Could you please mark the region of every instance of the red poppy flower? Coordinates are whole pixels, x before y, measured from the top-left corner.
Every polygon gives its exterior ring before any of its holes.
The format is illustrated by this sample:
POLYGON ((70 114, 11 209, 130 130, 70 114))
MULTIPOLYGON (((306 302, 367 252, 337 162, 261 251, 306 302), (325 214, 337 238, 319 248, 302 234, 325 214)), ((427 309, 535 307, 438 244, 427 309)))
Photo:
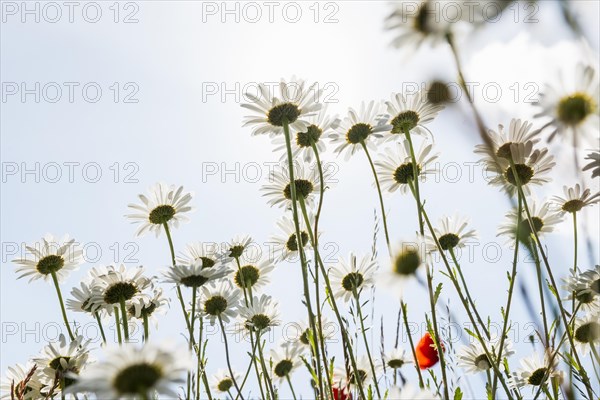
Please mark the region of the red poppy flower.
POLYGON ((334 400, 352 400, 352 396, 350 392, 345 388, 341 388, 337 386, 332 387, 333 392, 333 396, 334 400))
MULTIPOLYGON (((418 362, 420 369, 424 370, 430 368, 436 364, 439 360, 438 353, 433 339, 429 333, 427 332, 421 339, 417 345, 415 350, 418 362)), ((443 344, 441 344, 442 350, 444 350, 443 344)))

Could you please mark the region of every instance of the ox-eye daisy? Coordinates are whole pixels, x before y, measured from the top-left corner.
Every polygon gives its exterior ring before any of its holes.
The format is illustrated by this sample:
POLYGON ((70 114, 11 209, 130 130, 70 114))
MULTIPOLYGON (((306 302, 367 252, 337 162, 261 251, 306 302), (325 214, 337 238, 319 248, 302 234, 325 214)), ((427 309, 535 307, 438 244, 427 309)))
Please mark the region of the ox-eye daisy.
POLYGON ((163 183, 158 183, 149 188, 149 197, 143 194, 137 195, 143 204, 130 204, 127 206, 135 212, 126 216, 133 224, 141 224, 136 232, 137 237, 149 232, 154 232, 157 237, 166 225, 169 229, 178 227, 181 222, 185 222, 189 219, 184 215, 193 209, 188 205, 192 198, 192 193, 184 193, 183 186, 169 186, 163 183))
POLYGON ((487 144, 479 144, 475 146, 475 153, 489 156, 492 151, 495 157, 509 160, 511 157, 511 145, 516 144, 531 142, 535 144, 540 141, 539 134, 539 130, 532 130, 533 124, 527 121, 518 119, 511 119, 508 130, 506 130, 502 124, 499 124, 497 131, 490 129, 488 131, 488 136, 492 144, 493 148, 489 149, 487 144))
POLYGON ((579 211, 584 207, 596 204, 600 201, 600 192, 592 194, 589 188, 582 190, 581 185, 577 184, 573 187, 563 186, 564 197, 554 196, 552 200, 560 211, 563 212, 575 213, 579 211))
POLYGON ((47 397, 41 393, 43 386, 40 380, 40 374, 36 365, 30 362, 25 365, 17 364, 8 368, 6 375, 2 380, 0 387, 2 393, 0 399, 9 399, 36 400, 47 397))
POLYGON ((595 313, 600 311, 600 266, 596 265, 594 269, 581 272, 571 269, 570 275, 564 280, 565 284, 563 287, 568 293, 567 300, 575 300, 578 307, 585 311, 595 313))
POLYGON ((253 135, 265 134, 278 135, 283 133, 284 124, 288 124, 291 131, 298 132, 306 130, 311 123, 306 119, 315 113, 323 106, 318 101, 322 91, 314 85, 310 86, 303 80, 297 80, 293 78, 289 81, 281 80, 272 94, 266 84, 258 84, 258 94, 245 93, 246 98, 250 99, 251 103, 245 103, 240 105, 254 113, 245 117, 243 126, 251 126, 253 135))
MULTIPOLYGON (((467 229, 468 223, 468 219, 463 216, 456 215, 451 217, 446 216, 441 219, 441 228, 434 227, 434 231, 442 250, 452 250, 464 247, 466 243, 469 239, 476 239, 477 235, 475 229, 467 229)), ((438 248, 432 235, 428 233, 426 239, 429 251, 437 251, 438 248)))
POLYGON ((60 389, 64 390, 74 383, 74 377, 80 374, 88 361, 88 349, 89 341, 84 341, 83 336, 77 336, 74 341, 69 341, 61 334, 57 342, 53 342, 44 347, 40 355, 34 359, 40 373, 40 378, 43 383, 48 386, 52 386, 56 379, 61 382, 60 389))
POLYGON ((277 349, 271 349, 271 359, 272 371, 275 379, 281 384, 288 379, 295 370, 303 366, 303 362, 301 358, 301 348, 290 343, 282 343, 277 349))
POLYGON ((231 373, 230 375, 229 371, 223 369, 219 369, 216 373, 211 379, 211 385, 216 393, 229 394, 231 390, 235 390, 234 382, 233 380, 234 378, 237 383, 242 381, 242 377, 238 373, 234 371, 234 376, 232 380, 231 373))
POLYGON ((427 246, 422 237, 419 236, 411 240, 402 240, 394 246, 392 253, 391 266, 385 270, 381 275, 380 280, 396 294, 403 295, 403 290, 407 283, 417 278, 417 274, 421 267, 427 264, 428 258, 427 246))
POLYGON ((123 265, 116 267, 112 266, 108 267, 108 273, 98 276, 95 281, 93 302, 99 305, 108 311, 130 300, 135 296, 149 296, 145 291, 153 287, 153 283, 148 277, 144 276, 144 268, 140 266, 128 269, 123 265))
MULTIPOLYGON (((486 372, 492 368, 492 362, 496 363, 498 357, 500 345, 499 340, 492 341, 487 339, 484 341, 485 349, 481 342, 477 341, 466 346, 461 347, 458 353, 458 365, 470 374, 475 374, 479 372, 486 372), (488 352, 494 359, 490 360, 485 350, 486 348, 488 352)), ((512 349, 511 343, 506 339, 503 344, 502 355, 502 359, 515 353, 512 349)))
POLYGON ((444 107, 443 105, 435 105, 429 102, 427 98, 427 93, 423 90, 406 95, 401 93, 393 94, 390 101, 386 101, 387 111, 390 116, 389 123, 392 127, 390 135, 387 135, 386 140, 393 140, 399 137, 404 137, 404 133, 417 134, 424 136, 432 136, 431 132, 426 125, 431 122, 444 107))
POLYGON ((552 358, 550 353, 547 353, 543 356, 536 352, 529 357, 520 360, 521 368, 517 370, 509 381, 511 386, 520 388, 528 386, 537 387, 545 385, 549 378, 554 377, 559 375, 559 371, 557 371, 557 357, 552 358))
POLYGON ((544 202, 541 206, 534 201, 530 201, 529 205, 531 220, 533 224, 533 228, 528 219, 527 215, 524 210, 519 218, 517 208, 513 208, 506 216, 505 222, 501 224, 498 230, 498 236, 508 236, 508 242, 514 243, 518 236, 519 241, 528 246, 534 237, 534 229, 538 236, 542 236, 553 231, 555 226, 562 221, 561 214, 553 210, 550 203, 544 202), (520 218, 519 226, 517 228, 517 222, 520 218))
POLYGON ((197 309, 200 315, 206 317, 210 322, 213 326, 216 320, 221 319, 225 323, 229 323, 231 319, 237 315, 237 310, 241 296, 240 291, 232 286, 229 281, 224 281, 213 287, 203 287, 198 302, 197 309))
POLYGON ((254 332, 260 334, 270 331, 272 327, 280 325, 278 309, 278 303, 274 301, 272 297, 264 294, 259 297, 255 296, 252 299, 251 304, 239 307, 239 322, 237 326, 237 330, 239 333, 246 334, 250 332, 254 332))
POLYGON ((337 265, 330 270, 329 272, 333 293, 335 297, 347 302, 359 295, 363 288, 368 288, 374 285, 374 275, 377 268, 377 262, 372 259, 370 255, 366 255, 358 259, 353 253, 350 253, 348 260, 340 259, 337 265))
POLYGON ((595 178, 600 176, 600 152, 596 151, 593 151, 587 155, 585 159, 590 161, 585 167, 584 165, 583 171, 592 170, 592 178, 595 178))
POLYGON ((164 282, 191 288, 198 288, 207 284, 213 285, 217 281, 228 275, 231 271, 228 267, 224 266, 219 263, 214 265, 206 266, 203 265, 207 262, 200 258, 192 263, 185 265, 176 265, 163 271, 164 282))
POLYGON ((600 343, 600 310, 596 310, 595 312, 590 312, 585 316, 576 320, 573 335, 574 341, 579 353, 583 356, 587 355, 590 351, 595 352, 595 357, 598 357, 598 352, 597 348, 600 343))
MULTIPOLYGON (((291 208, 292 204, 291 181, 288 167, 282 165, 270 172, 269 183, 262 187, 263 196, 267 197, 270 205, 291 208)), ((294 175, 296 199, 302 198, 307 207, 311 207, 315 198, 321 192, 321 184, 316 165, 308 164, 296 164, 294 166, 294 175)), ((328 176, 324 175, 324 184, 327 185, 328 176)))
MULTIPOLYGON (((297 259, 299 252, 299 248, 303 248, 305 252, 312 247, 309 238, 309 234, 304 219, 299 220, 300 228, 300 240, 297 240, 296 234, 297 236, 295 225, 293 220, 287 216, 284 216, 276 223, 280 229, 280 234, 272 237, 272 242, 274 243, 273 250, 273 260, 277 262, 297 259)), ((309 214, 309 221, 313 224, 313 216, 309 214)))

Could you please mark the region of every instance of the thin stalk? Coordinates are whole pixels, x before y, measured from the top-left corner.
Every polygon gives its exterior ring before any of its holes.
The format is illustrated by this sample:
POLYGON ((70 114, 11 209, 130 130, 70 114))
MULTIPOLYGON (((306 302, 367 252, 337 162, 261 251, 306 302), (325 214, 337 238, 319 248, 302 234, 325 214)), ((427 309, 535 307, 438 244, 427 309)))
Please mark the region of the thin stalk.
POLYGON ((122 315, 122 322, 124 337, 124 339, 127 343, 129 340, 129 329, 128 324, 127 311, 126 307, 125 300, 122 296, 120 302, 120 307, 122 315))
POLYGON ((98 324, 99 329, 100 331, 103 342, 104 343, 106 344, 106 338, 104 330, 102 324, 101 319, 98 313, 99 312, 94 312, 94 316, 98 324))
MULTIPOLYGON (((255 358, 256 350, 256 345, 252 345, 252 351, 250 363, 249 363, 245 374, 241 384, 240 386, 240 390, 243 390, 243 388, 251 371, 252 365, 253 367, 253 362, 255 358)), ((237 395, 235 399, 239 398, 239 394, 237 395)))
POLYGON ((149 330, 148 321, 148 317, 146 313, 143 313, 143 320, 144 338, 144 342, 147 342, 149 337, 149 330))
POLYGON ((115 320, 117 333, 118 337, 118 343, 121 344, 122 344, 121 324, 120 321, 119 315, 119 311, 118 307, 114 307, 115 320))
MULTIPOLYGON (((301 241, 302 239, 299 221, 297 205, 298 197, 296 191, 296 183, 294 173, 293 155, 291 148, 291 141, 288 121, 284 119, 283 124, 283 129, 285 138, 287 153, 290 183, 290 194, 292 205, 293 218, 295 227, 296 237, 300 258, 303 282, 303 288, 305 301, 308 314, 310 327, 313 332, 317 332, 315 325, 315 317, 312 309, 310 291, 308 284, 308 274, 306 261, 301 241)), ((320 355, 318 342, 314 349, 316 361, 315 364, 320 371, 320 355)), ((323 385, 321 373, 317 370, 319 393, 323 395, 323 385)), ((259 350, 262 348, 259 343, 259 350)), ((261 350, 259 354, 263 352, 261 350)))
POLYGON ((377 376, 372 358, 364 324, 364 320, 358 292, 357 292, 355 287, 353 287, 353 292, 356 303, 356 305, 360 322, 361 331, 364 342, 371 369, 373 375, 373 379, 378 397, 381 398, 381 393, 379 388, 377 376))
POLYGON ((569 342, 583 382, 590 398, 593 398, 593 393, 589 379, 585 370, 582 366, 577 350, 576 350, 572 332, 568 329, 569 325, 563 303, 559 295, 558 296, 559 290, 542 244, 540 240, 534 224, 531 215, 519 176, 516 170, 512 157, 510 160, 511 168, 517 184, 517 188, 523 199, 524 207, 531 230, 535 238, 535 242, 541 255, 552 287, 556 294, 555 298, 559 307, 561 317, 564 324, 569 342))
POLYGON ((392 251, 388 231, 387 220, 383 198, 379 181, 374 164, 371 157, 369 152, 367 146, 364 141, 361 141, 361 144, 364 150, 369 162, 374 178, 376 185, 379 200, 384 228, 385 237, 388 250, 390 257, 392 256, 392 251))
POLYGON ((404 129, 404 134, 409 144, 410 156, 411 156, 413 177, 414 189, 414 193, 417 205, 419 228, 420 235, 424 235, 424 228, 422 212, 420 205, 421 203, 420 191, 419 187, 420 187, 418 179, 420 173, 415 154, 411 136, 408 129, 404 129))
MULTIPOLYGON (((342 339, 347 348, 351 363, 352 368, 356 376, 360 376, 356 361, 352 350, 346 329, 344 327, 344 322, 339 311, 336 300, 333 296, 333 291, 331 287, 330 281, 326 271, 319 252, 316 252, 317 258, 316 263, 319 267, 324 279, 326 287, 331 303, 332 308, 339 324, 342 335, 342 339)), ((299 201, 311 242, 314 248, 315 239, 310 222, 303 197, 300 197, 299 201)), ((361 379, 357 379, 359 391, 363 399, 366 399, 361 379)))
POLYGON ((68 321, 61 291, 57 276, 55 272, 52 272, 51 274, 53 281, 57 294, 59 302, 64 323, 65 323, 67 331, 71 341, 75 339, 68 321))
MULTIPOLYGON (((503 348, 507 334, 508 324, 509 318, 517 272, 518 253, 519 245, 519 239, 518 235, 515 235, 515 247, 514 251, 512 269, 509 286, 508 295, 505 311, 502 333, 499 344, 498 355, 498 363, 497 368, 500 369, 500 365, 502 361, 502 356, 503 348)), ((518 208, 516 230, 517 233, 521 223, 522 209, 522 199, 519 193, 518 198, 518 208)), ((492 388, 492 398, 495 398, 498 379, 496 374, 494 377, 492 388)))
MULTIPOLYGON (((252 360, 253 362, 257 380, 261 394, 261 399, 266 399, 263 388, 259 370, 258 367, 257 358, 254 354, 257 352, 255 351, 254 350, 252 360)), ((253 333, 251 331, 250 334, 251 346, 256 349, 258 347, 260 338, 257 336, 256 346, 254 343, 253 333)))
POLYGON ((257 338, 260 362, 263 370, 264 378, 266 382, 268 388, 271 395, 271 399, 274 400, 276 399, 275 393, 271 377, 265 361, 263 345, 261 344, 261 340, 260 333, 258 333, 257 338))
POLYGON ((550 336, 547 319, 547 315, 545 301, 543 287, 543 276, 541 268, 539 256, 537 252, 535 244, 531 243, 532 242, 530 239, 530 246, 532 255, 533 255, 536 268, 537 281, 540 300, 541 309, 543 322, 544 336, 544 344, 547 348, 549 344, 549 338, 550 336))
POLYGON ((228 342, 224 324, 220 315, 219 314, 218 318, 222 333, 224 341, 226 360, 230 376, 238 393, 238 396, 243 400, 243 396, 240 388, 235 378, 235 375, 231 366, 229 350, 228 342))
POLYGON ((287 376, 286 374, 286 379, 288 383, 294 400, 298 399, 297 398, 292 384, 288 374, 287 376))
POLYGON ((424 389, 424 383, 421 371, 419 365, 413 340, 410 331, 408 323, 407 312, 407 305, 401 300, 401 306, 403 314, 403 320, 408 337, 410 346, 414 361, 414 363, 418 376, 419 382, 419 386, 424 389))

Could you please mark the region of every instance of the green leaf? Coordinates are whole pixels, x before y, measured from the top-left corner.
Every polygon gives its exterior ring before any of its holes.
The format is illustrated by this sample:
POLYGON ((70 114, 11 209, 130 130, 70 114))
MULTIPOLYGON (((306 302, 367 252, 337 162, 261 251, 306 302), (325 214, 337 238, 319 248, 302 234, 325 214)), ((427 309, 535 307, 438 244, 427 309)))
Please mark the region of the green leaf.
POLYGON ((454 394, 454 400, 462 400, 463 394, 463 393, 460 388, 461 387, 457 387, 457 388, 454 394))
POLYGON ((434 304, 436 304, 439 297, 440 296, 443 284, 441 283, 439 283, 436 288, 434 294, 434 304))

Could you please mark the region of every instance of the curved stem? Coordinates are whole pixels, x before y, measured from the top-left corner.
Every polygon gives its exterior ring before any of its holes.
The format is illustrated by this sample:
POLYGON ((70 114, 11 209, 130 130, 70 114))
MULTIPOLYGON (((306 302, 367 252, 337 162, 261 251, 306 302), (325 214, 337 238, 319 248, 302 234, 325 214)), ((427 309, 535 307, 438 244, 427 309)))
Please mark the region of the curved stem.
POLYGON ((378 398, 382 398, 378 383, 378 378, 376 373, 374 364, 372 358, 370 349, 366 334, 366 331, 364 325, 364 319, 360 302, 359 294, 353 284, 353 292, 355 300, 359 318, 361 331, 367 354, 373 376, 373 379, 378 397, 378 398))
POLYGON ((71 341, 75 339, 68 321, 61 291, 57 276, 55 272, 52 272, 51 274, 53 281, 57 294, 59 302, 64 323, 65 323, 67 331, 71 341))
POLYGON ((392 251, 390 243, 389 235, 388 230, 387 220, 383 198, 379 181, 374 164, 371 157, 367 146, 363 140, 361 143, 369 162, 374 178, 378 195, 381 211, 384 228, 385 237, 389 255, 392 256, 392 251))
POLYGON ((414 193, 417 204, 418 215, 419 229, 420 234, 424 236, 424 228, 422 212, 420 205, 421 201, 418 176, 420 172, 419 169, 420 167, 417 162, 412 141, 411 136, 408 129, 404 129, 404 134, 409 144, 409 149, 411 157, 412 165, 413 178, 412 182, 414 183, 414 193))
POLYGON ((127 311, 125 301, 125 299, 121 297, 120 302, 120 307, 122 315, 122 322, 124 337, 124 339, 127 343, 129 340, 129 329, 128 324, 127 311))
POLYGON ((257 347, 258 349, 259 341, 260 339, 258 333, 257 336, 257 340, 255 345, 254 340, 253 334, 251 331, 250 334, 251 345, 255 350, 253 353, 252 361, 254 366, 255 371, 257 380, 261 394, 261 399, 266 399, 263 388, 263 386, 259 370, 258 367, 257 358, 255 355, 257 347))
POLYGON ((407 305, 401 300, 401 305, 403 316, 403 320, 408 337, 410 346, 414 361, 414 363, 418 376, 419 382, 419 386, 424 389, 424 383, 421 371, 419 365, 413 340, 408 323, 407 310, 407 305))
POLYGON ((265 362, 263 344, 262 346, 261 341, 260 332, 257 335, 257 340, 259 353, 259 357, 263 373, 267 388, 268 388, 271 395, 271 399, 274 400, 276 399, 275 393, 271 377, 265 362))
POLYGON ((539 256, 535 246, 530 239, 530 243, 528 247, 530 247, 532 255, 533 255, 536 268, 536 272, 538 288, 539 293, 543 324, 544 334, 544 346, 548 348, 549 342, 550 334, 548 326, 547 317, 546 307, 544 294, 543 283, 543 276, 541 268, 539 256))
MULTIPOLYGON (((240 386, 240 390, 243 390, 243 388, 251 371, 252 366, 253 366, 256 353, 256 345, 252 345, 252 350, 251 359, 249 363, 245 374, 241 384, 240 386)), ((239 398, 239 393, 238 395, 235 399, 237 400, 238 396, 239 398)), ((262 387, 261 390, 262 392, 262 387)))
POLYGON ((294 400, 298 399, 297 398, 292 384, 288 374, 287 376, 286 374, 286 379, 288 383, 294 400))
POLYGON ((224 342, 225 349, 226 361, 231 378, 238 393, 238 396, 243 400, 243 396, 240 388, 235 378, 235 375, 231 366, 228 342, 224 324, 220 315, 219 314, 218 318, 221 329, 224 342))
POLYGON ((106 345, 106 338, 105 334, 100 317, 98 313, 99 312, 94 312, 94 316, 98 324, 98 325, 101 335, 104 344, 105 343, 106 345))
POLYGON ((117 331, 118 339, 118 343, 121 344, 122 344, 121 324, 120 321, 119 315, 119 311, 118 307, 114 307, 115 321, 116 325, 115 327, 117 331))
POLYGON ((144 338, 144 342, 147 342, 149 338, 149 330, 148 317, 146 313, 143 313, 143 320, 144 338))

